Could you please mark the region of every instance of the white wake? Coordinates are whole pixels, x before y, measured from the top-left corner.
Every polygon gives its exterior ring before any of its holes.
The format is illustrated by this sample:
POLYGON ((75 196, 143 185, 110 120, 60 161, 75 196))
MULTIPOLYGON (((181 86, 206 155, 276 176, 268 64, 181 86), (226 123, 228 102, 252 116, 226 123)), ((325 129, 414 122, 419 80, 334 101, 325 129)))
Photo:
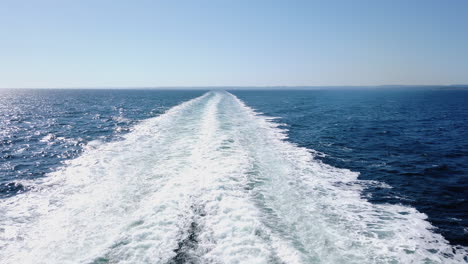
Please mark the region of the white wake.
POLYGON ((466 248, 453 248, 442 236, 431 231, 432 226, 425 220, 426 216, 409 207, 372 204, 361 198, 361 185, 356 184, 357 174, 348 170, 334 168, 315 160, 310 151, 285 141, 285 133, 267 118, 259 115, 234 96, 226 92, 211 92, 175 107, 159 117, 148 119, 138 125, 120 141, 108 143, 93 142, 79 158, 70 161, 60 170, 39 181, 31 183, 35 189, 0 201, 0 263, 458 263, 465 263, 466 248))

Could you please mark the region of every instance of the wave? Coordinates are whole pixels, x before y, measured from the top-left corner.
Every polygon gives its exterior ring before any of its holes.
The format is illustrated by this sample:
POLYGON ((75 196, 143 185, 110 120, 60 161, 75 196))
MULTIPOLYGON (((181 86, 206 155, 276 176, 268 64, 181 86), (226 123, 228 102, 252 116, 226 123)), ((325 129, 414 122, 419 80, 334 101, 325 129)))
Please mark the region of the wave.
POLYGON ((63 168, 34 183, 29 191, 0 201, 0 263, 462 263, 466 262, 467 249, 450 245, 441 235, 434 232, 425 215, 412 208, 399 205, 371 204, 360 196, 365 184, 357 179, 358 174, 349 170, 334 168, 315 159, 314 152, 286 141, 286 132, 268 118, 258 114, 233 95, 226 92, 208 92, 202 96, 173 107, 163 114, 139 123, 122 140, 106 143, 92 142, 81 156, 68 162, 63 168))

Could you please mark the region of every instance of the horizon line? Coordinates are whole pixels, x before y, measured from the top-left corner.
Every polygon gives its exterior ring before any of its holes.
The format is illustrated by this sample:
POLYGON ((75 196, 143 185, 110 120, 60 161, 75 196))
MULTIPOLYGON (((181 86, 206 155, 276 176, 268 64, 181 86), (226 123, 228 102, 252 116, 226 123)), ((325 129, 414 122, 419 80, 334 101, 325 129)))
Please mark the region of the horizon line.
POLYGON ((293 88, 308 89, 331 88, 399 88, 418 88, 416 87, 425 88, 434 88, 438 87, 445 88, 468 88, 468 84, 398 84, 385 84, 381 85, 251 85, 253 86, 245 85, 214 85, 198 86, 200 85, 192 86, 85 86, 81 87, 77 86, 51 87, 0 87, 0 89, 188 89, 186 90, 195 89, 199 90, 202 89, 221 89, 225 88, 244 89, 270 89, 293 88))

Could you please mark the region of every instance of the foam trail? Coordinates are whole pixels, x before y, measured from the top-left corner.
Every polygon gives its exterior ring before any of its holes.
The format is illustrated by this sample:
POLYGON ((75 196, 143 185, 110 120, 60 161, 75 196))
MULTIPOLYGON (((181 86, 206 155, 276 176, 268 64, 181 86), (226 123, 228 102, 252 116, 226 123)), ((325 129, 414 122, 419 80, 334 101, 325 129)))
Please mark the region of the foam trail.
POLYGON ((361 184, 356 184, 357 174, 350 171, 334 168, 315 160, 309 150, 298 147, 284 140, 286 134, 267 118, 260 116, 233 95, 225 92, 211 92, 175 107, 159 117, 146 120, 138 125, 120 141, 104 144, 92 143, 84 154, 40 182, 34 183, 37 189, 0 201, 0 263, 466 263, 466 248, 454 248, 441 236, 431 231, 432 226, 425 220, 426 216, 409 207, 394 205, 374 205, 361 198, 361 184))

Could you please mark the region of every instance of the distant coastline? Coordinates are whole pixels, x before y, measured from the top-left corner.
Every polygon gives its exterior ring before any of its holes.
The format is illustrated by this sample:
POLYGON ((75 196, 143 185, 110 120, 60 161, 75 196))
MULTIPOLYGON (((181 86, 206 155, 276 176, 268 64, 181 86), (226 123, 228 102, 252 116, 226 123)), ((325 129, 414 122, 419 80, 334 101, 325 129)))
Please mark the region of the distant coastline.
POLYGON ((468 90, 468 84, 456 84, 452 85, 381 85, 359 86, 345 86, 347 85, 339 86, 162 86, 118 87, 111 87, 113 86, 105 87, 33 87, 11 88, 6 87, 0 88, 0 90, 29 89, 66 89, 75 90, 79 89, 96 90, 106 89, 113 90, 191 90, 468 90))

